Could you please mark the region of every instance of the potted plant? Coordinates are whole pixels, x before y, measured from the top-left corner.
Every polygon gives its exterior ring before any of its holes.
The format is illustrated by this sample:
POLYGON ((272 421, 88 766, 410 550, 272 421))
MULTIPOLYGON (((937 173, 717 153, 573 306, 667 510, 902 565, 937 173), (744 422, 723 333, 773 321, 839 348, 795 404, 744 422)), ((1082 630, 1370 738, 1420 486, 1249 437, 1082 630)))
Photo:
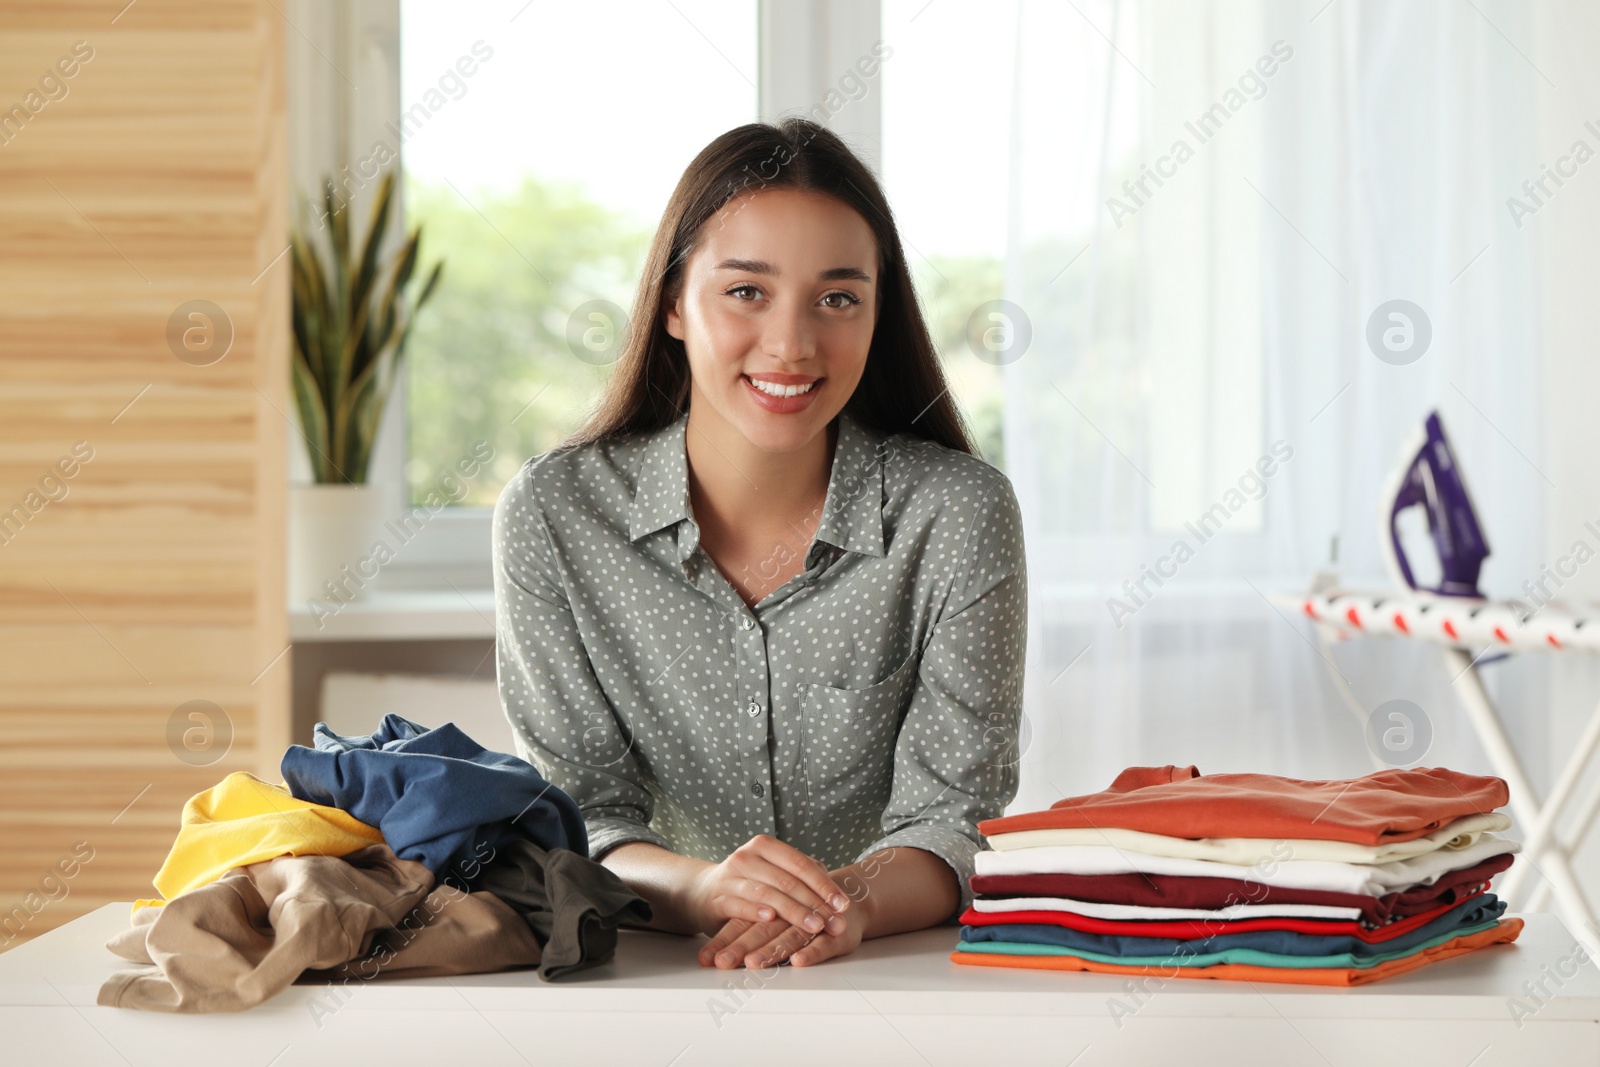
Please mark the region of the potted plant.
POLYGON ((290 599, 356 600, 368 593, 376 570, 372 560, 382 519, 382 493, 367 480, 374 442, 414 318, 436 287, 443 264, 437 261, 413 298, 408 291, 417 262, 420 228, 414 228, 394 257, 384 260, 382 249, 392 203, 396 170, 390 169, 377 187, 364 240, 353 242, 348 210, 336 204, 333 181, 323 181, 330 253, 325 260, 307 234, 291 228, 293 358, 292 386, 314 482, 290 487, 290 599))

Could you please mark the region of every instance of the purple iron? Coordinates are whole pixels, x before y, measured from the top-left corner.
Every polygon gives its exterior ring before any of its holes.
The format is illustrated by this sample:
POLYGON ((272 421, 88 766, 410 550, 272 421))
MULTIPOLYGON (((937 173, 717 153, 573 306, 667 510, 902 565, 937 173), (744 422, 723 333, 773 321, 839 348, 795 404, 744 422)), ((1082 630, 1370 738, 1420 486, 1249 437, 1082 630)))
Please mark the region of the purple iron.
POLYGON ((1379 513, 1383 528, 1381 541, 1391 580, 1403 588, 1451 596, 1482 598, 1477 585, 1481 563, 1490 554, 1456 460, 1436 411, 1429 414, 1423 426, 1408 438, 1404 451, 1405 460, 1390 481, 1379 513), (1440 584, 1436 587, 1419 587, 1399 537, 1398 518, 1403 511, 1416 506, 1424 507, 1431 536, 1439 558, 1440 584))

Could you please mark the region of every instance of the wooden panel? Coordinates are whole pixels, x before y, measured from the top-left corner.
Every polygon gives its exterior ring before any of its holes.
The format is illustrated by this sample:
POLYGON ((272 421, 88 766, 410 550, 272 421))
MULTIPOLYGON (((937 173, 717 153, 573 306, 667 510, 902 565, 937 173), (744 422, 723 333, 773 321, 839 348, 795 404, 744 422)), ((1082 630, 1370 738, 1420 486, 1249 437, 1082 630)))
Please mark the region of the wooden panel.
POLYGON ((0 0, 0 367, 0 708, 0 951, 112 900, 153 895, 150 879, 170 847, 184 800, 236 769, 273 777, 289 734, 289 659, 284 585, 289 315, 284 64, 285 19, 269 0, 33 0, 0 0), (191 300, 216 304, 232 332, 231 345, 214 360, 173 343, 172 319, 191 300), (193 708, 201 708, 226 729, 185 735, 193 708))

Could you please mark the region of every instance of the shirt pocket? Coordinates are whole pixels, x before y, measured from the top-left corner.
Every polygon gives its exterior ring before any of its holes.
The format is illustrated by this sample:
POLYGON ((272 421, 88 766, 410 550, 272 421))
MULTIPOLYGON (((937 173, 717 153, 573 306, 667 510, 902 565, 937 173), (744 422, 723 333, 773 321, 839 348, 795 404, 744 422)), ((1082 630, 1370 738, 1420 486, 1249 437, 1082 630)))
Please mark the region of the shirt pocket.
POLYGON ((886 803, 892 785, 895 747, 900 726, 916 679, 920 656, 914 651, 883 680, 862 689, 847 689, 807 682, 802 707, 801 779, 812 802, 829 796, 886 803))

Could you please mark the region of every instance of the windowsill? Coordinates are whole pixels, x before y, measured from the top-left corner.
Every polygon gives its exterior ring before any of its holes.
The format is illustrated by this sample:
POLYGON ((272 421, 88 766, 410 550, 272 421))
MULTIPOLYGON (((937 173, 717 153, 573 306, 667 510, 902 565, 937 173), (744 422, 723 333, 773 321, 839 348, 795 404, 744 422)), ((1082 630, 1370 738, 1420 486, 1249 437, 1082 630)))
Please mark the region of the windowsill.
POLYGON ((375 590, 368 598, 339 605, 319 601, 315 612, 305 604, 289 605, 291 642, 492 639, 495 635, 493 589, 418 589, 414 590, 375 590))
MULTIPOLYGON (((293 642, 492 639, 495 635, 494 595, 491 588, 416 588, 375 590, 369 598, 342 605, 319 602, 320 613, 313 613, 305 604, 290 604, 290 637, 293 642)), ((1196 600, 1205 601, 1218 618, 1235 616, 1260 617, 1264 606, 1261 594, 1279 606, 1299 597, 1303 583, 1265 583, 1259 595, 1239 579, 1220 581, 1201 578, 1160 591, 1152 608, 1152 621, 1159 621, 1163 608, 1183 606, 1187 613, 1196 600)), ((1057 610, 1077 610, 1087 622, 1105 611, 1104 595, 1117 593, 1088 583, 1042 583, 1035 595, 1057 610)), ((1381 583, 1363 588, 1382 588, 1381 583)))

